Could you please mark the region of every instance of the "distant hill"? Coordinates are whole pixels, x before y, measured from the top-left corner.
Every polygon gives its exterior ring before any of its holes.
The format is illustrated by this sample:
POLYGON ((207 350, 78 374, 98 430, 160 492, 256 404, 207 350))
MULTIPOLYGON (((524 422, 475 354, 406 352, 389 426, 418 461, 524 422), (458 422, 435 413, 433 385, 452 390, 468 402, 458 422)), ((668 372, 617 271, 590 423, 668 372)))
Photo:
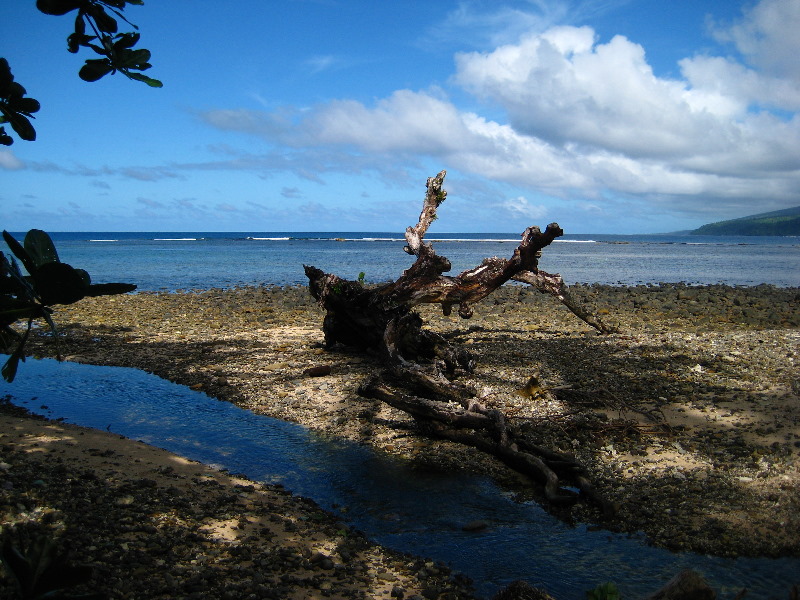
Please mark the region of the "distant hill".
POLYGON ((704 225, 690 232, 693 235, 752 235, 775 236, 795 236, 800 235, 800 206, 792 208, 754 215, 737 219, 717 222, 704 225))

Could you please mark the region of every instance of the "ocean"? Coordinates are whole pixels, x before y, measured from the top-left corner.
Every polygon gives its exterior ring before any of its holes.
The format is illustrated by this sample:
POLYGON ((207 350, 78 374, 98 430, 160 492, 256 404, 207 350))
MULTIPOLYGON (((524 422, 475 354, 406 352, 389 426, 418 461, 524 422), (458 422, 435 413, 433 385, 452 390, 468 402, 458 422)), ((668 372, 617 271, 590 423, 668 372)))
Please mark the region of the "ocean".
MULTIPOLYGON (((140 291, 169 291, 250 286, 307 284, 302 265, 312 265, 348 279, 357 279, 362 271, 368 284, 393 280, 414 262, 403 250, 405 242, 400 232, 197 232, 193 233, 137 232, 87 232, 51 233, 62 261, 89 272, 94 283, 119 282, 135 283, 140 291)), ((658 235, 566 235, 544 249, 539 268, 562 275, 567 283, 630 285, 684 282, 691 285, 726 284, 736 286, 774 285, 780 287, 800 287, 800 237, 658 235)), ((520 234, 441 234, 429 232, 425 240, 432 242, 438 254, 448 257, 453 265, 450 275, 478 265, 484 257, 510 257, 519 241, 520 234)), ((25 234, 14 233, 20 241, 25 234)))

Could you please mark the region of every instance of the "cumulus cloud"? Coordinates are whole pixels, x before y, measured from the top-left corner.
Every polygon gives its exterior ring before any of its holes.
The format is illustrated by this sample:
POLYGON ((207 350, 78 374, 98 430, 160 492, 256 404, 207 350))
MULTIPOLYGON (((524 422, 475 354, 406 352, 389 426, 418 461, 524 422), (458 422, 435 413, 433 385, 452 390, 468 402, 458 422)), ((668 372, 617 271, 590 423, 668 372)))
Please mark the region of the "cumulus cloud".
POLYGON ((717 39, 733 43, 751 65, 772 76, 791 78, 796 84, 800 79, 800 62, 797 57, 800 44, 797 33, 800 28, 800 3, 796 0, 763 0, 751 8, 745 10, 745 19, 729 27, 716 25, 713 32, 717 39))
MULTIPOLYGON (((375 168, 377 164, 411 165, 431 158, 468 176, 478 176, 555 197, 600 203, 605 194, 641 199, 687 213, 701 213, 714 203, 750 208, 757 197, 766 211, 796 202, 800 181, 800 100, 798 14, 800 3, 795 0, 763 0, 734 24, 714 25, 715 38, 732 43, 744 59, 706 54, 687 57, 679 62, 680 78, 658 77, 648 63, 644 46, 620 35, 603 42, 591 27, 551 26, 527 22, 528 33, 486 52, 464 52, 456 55, 452 82, 482 103, 483 109, 461 110, 442 89, 399 90, 370 104, 344 99, 302 108, 287 107, 278 111, 221 110, 205 112, 201 117, 216 128, 248 132, 284 149, 283 158, 304 153, 329 161, 324 168, 335 170, 375 168)), ((508 211, 536 219, 544 215, 545 209, 520 196, 497 204, 508 211)), ((473 14, 464 11, 450 15, 450 21, 465 20, 473 14)), ((508 11, 495 15, 500 20, 510 18, 508 11)))
POLYGON ((722 171, 783 169, 787 154, 800 159, 800 149, 797 123, 787 123, 780 117, 761 111, 752 111, 754 102, 771 100, 785 109, 796 105, 800 88, 785 80, 765 80, 759 74, 724 59, 701 57, 681 62, 686 79, 680 81, 657 78, 645 60, 644 48, 619 35, 607 43, 598 43, 591 28, 558 27, 488 53, 461 54, 457 58, 456 81, 486 101, 501 105, 516 133, 546 141, 587 157, 607 153, 640 161, 659 161, 666 172, 687 170, 696 162, 708 169, 711 160, 722 171))

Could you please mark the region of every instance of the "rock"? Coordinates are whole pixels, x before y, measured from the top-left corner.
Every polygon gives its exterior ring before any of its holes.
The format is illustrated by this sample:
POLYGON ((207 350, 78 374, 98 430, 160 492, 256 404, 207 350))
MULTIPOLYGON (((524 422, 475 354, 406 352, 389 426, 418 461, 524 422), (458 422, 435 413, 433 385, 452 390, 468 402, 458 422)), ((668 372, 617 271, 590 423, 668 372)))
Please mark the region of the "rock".
POLYGON ((481 520, 475 520, 470 522, 469 522, 462 526, 462 530, 471 532, 482 531, 488 527, 488 522, 481 520))
POLYGON ((329 375, 331 372, 331 365, 320 365, 312 367, 306 369, 303 374, 310 377, 319 377, 329 375))
POLYGON ((289 367, 289 362, 280 362, 272 363, 262 366, 263 370, 268 371, 274 371, 284 369, 289 367))

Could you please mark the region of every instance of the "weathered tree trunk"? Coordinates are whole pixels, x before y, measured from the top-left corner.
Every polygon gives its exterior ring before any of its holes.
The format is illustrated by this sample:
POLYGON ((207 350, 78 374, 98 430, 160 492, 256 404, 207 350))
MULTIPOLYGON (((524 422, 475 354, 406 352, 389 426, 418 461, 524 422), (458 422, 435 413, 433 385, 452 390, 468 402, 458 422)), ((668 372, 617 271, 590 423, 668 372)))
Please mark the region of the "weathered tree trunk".
POLYGON ((440 335, 422 328, 422 319, 413 309, 416 305, 438 303, 447 316, 455 305, 460 317, 471 318, 474 305, 511 280, 527 283, 543 292, 555 295, 575 314, 603 333, 612 331, 598 317, 574 301, 560 276, 546 273, 537 269, 541 251, 564 233, 557 223, 550 223, 543 233, 538 227, 527 227, 510 259, 487 258, 478 266, 454 276, 443 275, 452 268, 448 259, 438 255, 424 237, 446 195, 442 187, 445 171, 427 181, 427 191, 418 223, 406 230, 406 252, 417 257, 415 262, 395 281, 376 288, 366 288, 359 282, 348 281, 310 266, 305 266, 311 293, 327 311, 323 325, 326 348, 339 344, 378 351, 386 368, 383 373, 366 381, 360 388, 361 395, 379 399, 413 416, 424 432, 479 448, 540 483, 548 500, 556 505, 576 501, 577 494, 564 488, 568 485, 579 488, 582 494, 601 505, 607 514, 614 509, 596 494, 582 466, 570 457, 543 449, 519 439, 500 411, 488 409, 474 399, 475 390, 453 381, 458 370, 472 372, 476 361, 468 351, 454 346, 440 335))

